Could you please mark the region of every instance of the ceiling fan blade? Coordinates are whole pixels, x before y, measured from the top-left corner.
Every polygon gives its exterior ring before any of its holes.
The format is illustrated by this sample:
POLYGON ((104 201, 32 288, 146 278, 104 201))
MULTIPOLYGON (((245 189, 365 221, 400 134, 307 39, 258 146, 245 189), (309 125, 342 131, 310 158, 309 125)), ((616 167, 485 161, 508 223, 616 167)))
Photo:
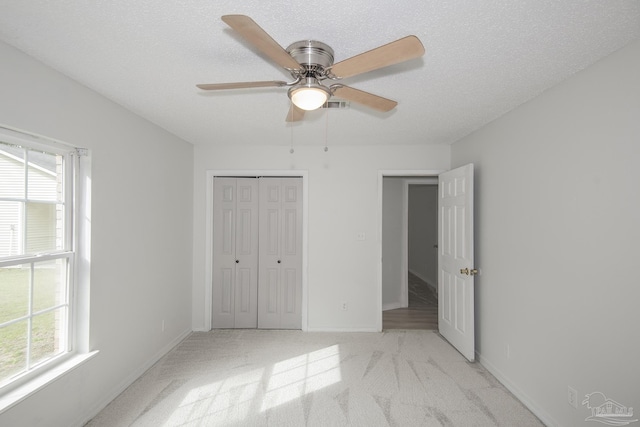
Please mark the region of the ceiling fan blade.
POLYGON ((196 86, 201 89, 206 90, 217 90, 234 89, 251 88, 274 87, 279 87, 287 85, 287 83, 283 81, 258 81, 254 82, 239 82, 229 83, 207 84, 197 84, 196 86))
POLYGON ((382 112, 387 112, 394 109, 398 102, 388 99, 363 91, 346 86, 340 86, 333 90, 333 94, 337 97, 345 99, 354 102, 382 112))
POLYGON ((277 64, 286 69, 302 70, 303 68, 297 61, 254 21, 250 17, 243 15, 224 15, 221 19, 228 25, 240 34, 246 40, 256 47, 273 61, 277 64))
POLYGON ((286 122, 295 122, 303 120, 305 114, 305 110, 299 108, 292 103, 291 104, 288 114, 287 112, 286 122))
POLYGON ((415 36, 408 36, 403 38, 339 62, 330 68, 330 73, 339 78, 345 78, 371 71, 419 57, 425 53, 425 49, 419 39, 415 36))

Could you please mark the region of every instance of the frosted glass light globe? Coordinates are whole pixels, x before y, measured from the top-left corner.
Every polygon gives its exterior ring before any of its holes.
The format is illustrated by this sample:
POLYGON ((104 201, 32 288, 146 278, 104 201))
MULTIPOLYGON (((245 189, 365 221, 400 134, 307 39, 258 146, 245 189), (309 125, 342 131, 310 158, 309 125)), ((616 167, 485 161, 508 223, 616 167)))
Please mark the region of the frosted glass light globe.
POLYGON ((318 88, 310 87, 303 87, 295 90, 291 94, 291 100, 300 109, 308 111, 318 109, 327 101, 328 97, 326 91, 318 88))

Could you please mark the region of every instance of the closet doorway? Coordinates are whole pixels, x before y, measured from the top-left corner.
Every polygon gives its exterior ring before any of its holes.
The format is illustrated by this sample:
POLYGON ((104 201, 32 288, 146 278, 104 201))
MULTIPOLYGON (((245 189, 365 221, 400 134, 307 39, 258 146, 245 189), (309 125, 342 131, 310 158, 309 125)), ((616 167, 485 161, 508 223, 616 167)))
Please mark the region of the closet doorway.
POLYGON ((307 261, 305 248, 307 239, 307 220, 306 175, 295 171, 263 173, 249 175, 237 173, 217 173, 209 171, 207 191, 207 278, 208 282, 205 308, 212 328, 306 329, 306 279, 307 261))

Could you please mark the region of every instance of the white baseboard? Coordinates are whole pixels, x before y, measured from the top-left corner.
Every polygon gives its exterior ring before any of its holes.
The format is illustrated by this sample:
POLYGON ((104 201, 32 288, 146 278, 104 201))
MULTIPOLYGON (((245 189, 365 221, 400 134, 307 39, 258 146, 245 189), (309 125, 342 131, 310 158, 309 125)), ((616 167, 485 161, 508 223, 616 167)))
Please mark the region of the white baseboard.
POLYGON ((142 375, 165 355, 179 344, 193 332, 190 329, 183 332, 173 340, 162 348, 151 358, 127 377, 117 386, 103 399, 79 417, 79 421, 72 424, 79 427, 83 426, 93 418, 101 411, 112 401, 142 375))
POLYGON ((483 357, 480 353, 476 352, 476 360, 485 368, 503 385, 537 417, 548 427, 555 427, 560 425, 544 410, 525 393, 514 384, 499 370, 489 361, 483 357))

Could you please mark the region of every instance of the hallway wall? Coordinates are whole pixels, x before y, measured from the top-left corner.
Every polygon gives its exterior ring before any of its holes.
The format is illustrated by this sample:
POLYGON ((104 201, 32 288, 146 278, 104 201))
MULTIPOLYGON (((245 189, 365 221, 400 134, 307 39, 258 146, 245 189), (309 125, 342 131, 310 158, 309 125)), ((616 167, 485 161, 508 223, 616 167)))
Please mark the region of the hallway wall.
POLYGON ((432 288, 437 289, 438 257, 438 252, 436 247, 438 240, 438 214, 437 201, 438 189, 437 185, 409 185, 408 210, 408 270, 429 284, 432 288))
POLYGON ((404 203, 403 186, 404 179, 400 177, 383 177, 382 245, 382 309, 385 310, 406 307, 406 299, 403 304, 402 290, 403 286, 403 273, 406 268, 402 266, 403 258, 403 228, 405 223, 403 207, 404 203))

